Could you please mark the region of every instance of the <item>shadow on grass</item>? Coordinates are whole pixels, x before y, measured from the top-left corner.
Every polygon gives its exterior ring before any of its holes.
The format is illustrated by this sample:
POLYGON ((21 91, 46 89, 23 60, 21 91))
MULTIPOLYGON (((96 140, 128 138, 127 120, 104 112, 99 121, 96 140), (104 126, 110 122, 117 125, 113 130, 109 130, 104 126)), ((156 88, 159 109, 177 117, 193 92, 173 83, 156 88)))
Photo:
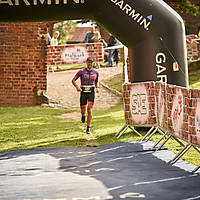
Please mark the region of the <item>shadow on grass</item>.
MULTIPOLYGON (((60 141, 54 141, 47 145, 39 145, 38 148, 47 148, 66 147, 72 147, 76 146, 89 147, 96 147, 101 145, 117 143, 126 142, 139 141, 143 138, 141 137, 140 137, 135 133, 131 130, 127 130, 119 139, 115 137, 116 132, 113 132, 108 134, 97 136, 99 135, 86 135, 85 133, 85 138, 81 139, 72 139, 68 140, 68 139, 60 141)), ((138 130, 142 135, 143 136, 146 134, 145 129, 141 128, 143 129, 138 129, 138 130)))

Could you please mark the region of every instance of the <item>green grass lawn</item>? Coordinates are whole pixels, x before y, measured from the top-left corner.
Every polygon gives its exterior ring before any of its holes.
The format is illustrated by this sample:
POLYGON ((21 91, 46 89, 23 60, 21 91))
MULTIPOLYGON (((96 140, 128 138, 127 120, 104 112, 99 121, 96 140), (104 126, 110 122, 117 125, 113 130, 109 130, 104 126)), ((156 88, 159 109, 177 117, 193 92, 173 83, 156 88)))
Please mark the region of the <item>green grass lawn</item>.
MULTIPOLYGON (((52 66, 55 72, 57 69, 57 67, 59 67, 59 71, 73 70, 74 68, 74 70, 77 69, 83 68, 86 67, 86 64, 71 64, 67 65, 64 65, 52 66)), ((48 65, 47 69, 49 72, 49 68, 50 68, 48 65)))
POLYGON ((200 89, 200 61, 196 62, 189 63, 188 70, 189 68, 189 87, 191 88, 195 88, 200 89))
MULTIPOLYGON (((138 141, 142 139, 130 130, 127 130, 118 140, 114 135, 121 129, 124 124, 124 117, 123 104, 121 100, 119 104, 107 110, 94 110, 93 115, 94 115, 92 125, 93 136, 86 136, 82 122, 57 118, 57 116, 67 113, 71 113, 71 110, 63 109, 58 109, 42 107, 0 107, 0 152, 18 149, 46 148, 53 147, 80 146, 95 146, 112 143, 132 141, 138 141)), ((200 156, 193 148, 182 158, 196 165, 200 165, 200 156)), ((119 75, 105 83, 118 90, 121 89, 121 75, 119 75)), ((191 69, 189 73, 190 81, 190 87, 194 84, 198 84, 200 75, 200 71, 197 69, 195 73, 191 69)), ((176 153, 182 148, 177 142, 170 140, 165 147, 176 153)), ((151 140, 156 141, 160 136, 158 133, 151 140)), ((143 127, 138 130, 144 135, 146 131, 143 127)))
POLYGON ((84 126, 81 122, 77 121, 62 119, 56 117, 65 113, 70 113, 70 110, 62 109, 57 109, 42 107, 0 107, 0 152, 5 151, 17 149, 45 148, 50 147, 73 146, 96 146, 105 144, 129 141, 134 141, 139 139, 133 134, 126 134, 118 140, 115 135, 121 128, 123 126, 124 120, 123 104, 122 102, 108 110, 94 110, 93 125, 92 132, 93 130, 93 136, 87 136, 83 127, 84 126))

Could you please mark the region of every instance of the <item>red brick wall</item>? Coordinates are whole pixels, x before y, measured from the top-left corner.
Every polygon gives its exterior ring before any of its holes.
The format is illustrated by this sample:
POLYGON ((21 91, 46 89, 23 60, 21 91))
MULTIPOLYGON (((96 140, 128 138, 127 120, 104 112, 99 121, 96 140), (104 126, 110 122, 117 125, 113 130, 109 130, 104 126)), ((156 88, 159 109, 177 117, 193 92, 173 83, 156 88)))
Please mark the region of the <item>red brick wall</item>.
POLYGON ((47 83, 46 80, 46 66, 45 62, 46 54, 46 41, 41 38, 41 34, 46 34, 46 23, 0 23, 0 106, 15 105, 35 105, 36 103, 34 93, 36 86, 38 90, 46 90, 47 83))
POLYGON ((188 35, 186 36, 187 52, 187 56, 188 60, 196 60, 200 58, 200 38, 197 37, 197 35, 188 35))

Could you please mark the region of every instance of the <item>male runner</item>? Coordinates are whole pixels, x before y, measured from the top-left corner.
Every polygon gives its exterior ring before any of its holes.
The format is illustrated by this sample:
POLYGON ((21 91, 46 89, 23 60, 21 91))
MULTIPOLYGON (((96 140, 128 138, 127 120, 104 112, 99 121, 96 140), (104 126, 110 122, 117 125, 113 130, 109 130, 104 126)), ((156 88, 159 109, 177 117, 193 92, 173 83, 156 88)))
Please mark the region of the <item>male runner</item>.
POLYGON ((96 92, 98 92, 99 82, 98 84, 99 73, 95 70, 93 68, 93 62, 94 62, 93 58, 89 57, 88 57, 86 61, 86 68, 84 68, 78 71, 72 80, 72 83, 75 87, 78 92, 81 92, 80 97, 80 101, 81 113, 82 117, 81 119, 83 123, 85 123, 86 109, 87 106, 87 127, 86 132, 87 134, 91 134, 90 128, 92 117, 92 108, 94 103, 95 95, 95 89, 96 87, 96 92), (79 87, 75 82, 80 76, 81 82, 81 86, 79 87))

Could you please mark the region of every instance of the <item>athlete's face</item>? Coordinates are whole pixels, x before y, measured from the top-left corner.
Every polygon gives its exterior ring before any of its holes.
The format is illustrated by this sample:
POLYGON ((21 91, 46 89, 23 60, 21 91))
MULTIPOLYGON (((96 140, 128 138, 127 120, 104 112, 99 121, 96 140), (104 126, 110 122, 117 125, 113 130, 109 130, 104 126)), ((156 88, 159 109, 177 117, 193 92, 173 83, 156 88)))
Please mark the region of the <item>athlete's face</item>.
POLYGON ((93 62, 91 61, 86 61, 87 67, 88 70, 92 70, 93 66, 93 62))

